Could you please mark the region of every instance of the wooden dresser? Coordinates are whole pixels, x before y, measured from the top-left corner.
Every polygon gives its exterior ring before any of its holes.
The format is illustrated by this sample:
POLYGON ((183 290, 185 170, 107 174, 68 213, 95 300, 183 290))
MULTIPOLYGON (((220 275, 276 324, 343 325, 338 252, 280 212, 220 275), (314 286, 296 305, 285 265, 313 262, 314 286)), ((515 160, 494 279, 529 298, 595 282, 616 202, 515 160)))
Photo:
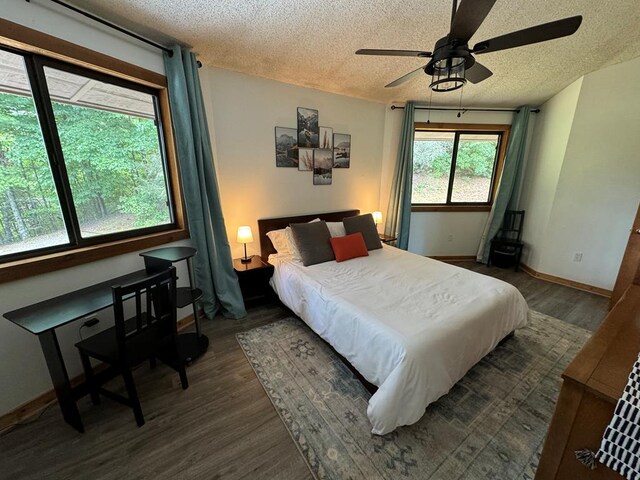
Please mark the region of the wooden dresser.
POLYGON ((631 370, 640 350, 640 269, 635 280, 609 313, 601 326, 568 367, 563 375, 563 384, 545 443, 535 480, 564 480, 623 479, 619 474, 599 463, 597 469, 590 470, 575 459, 575 451, 583 449, 597 451, 604 431, 612 417, 616 403, 621 396, 631 370))

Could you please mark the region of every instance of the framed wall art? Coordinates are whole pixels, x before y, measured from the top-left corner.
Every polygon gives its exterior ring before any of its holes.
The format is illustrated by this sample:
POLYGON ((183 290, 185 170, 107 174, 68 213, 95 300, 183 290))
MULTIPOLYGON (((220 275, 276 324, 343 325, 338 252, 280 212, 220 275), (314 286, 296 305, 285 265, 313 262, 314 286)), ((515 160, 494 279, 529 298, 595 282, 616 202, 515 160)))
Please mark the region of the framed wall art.
POLYGON ((297 131, 295 128, 281 127, 275 127, 276 166, 277 167, 298 167, 298 156, 297 131))
POLYGON ((333 127, 319 126, 319 112, 315 109, 303 107, 297 107, 297 128, 285 127, 275 127, 276 167, 283 167, 296 168, 300 171, 312 173, 313 185, 332 185, 334 169, 345 169, 350 168, 351 152, 351 134, 335 133, 333 127))
POLYGON ((351 135, 347 134, 337 133, 333 135, 333 168, 350 168, 351 135))
POLYGON ((318 114, 318 110, 298 107, 297 112, 297 138, 299 147, 304 148, 319 148, 319 140, 320 136, 319 131, 318 114))
POLYGON ((332 185, 333 156, 333 152, 329 149, 314 149, 313 174, 313 185, 332 185))
POLYGON ((320 126, 319 129, 320 137, 319 144, 319 148, 324 149, 333 149, 333 129, 328 127, 324 127, 320 126))
POLYGON ((299 158, 298 169, 300 171, 313 171, 313 159, 314 149, 310 148, 299 148, 298 153, 299 158))

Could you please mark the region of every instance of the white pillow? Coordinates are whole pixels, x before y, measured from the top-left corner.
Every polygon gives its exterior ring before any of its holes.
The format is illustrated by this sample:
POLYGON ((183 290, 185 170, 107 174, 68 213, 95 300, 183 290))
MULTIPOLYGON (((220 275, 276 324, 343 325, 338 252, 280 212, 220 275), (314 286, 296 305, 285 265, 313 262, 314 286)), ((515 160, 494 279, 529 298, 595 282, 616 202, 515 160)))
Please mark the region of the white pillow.
POLYGON ((285 229, 280 229, 278 230, 274 230, 267 232, 267 236, 270 240, 275 249, 278 254, 290 254, 289 242, 286 233, 285 229))
MULTIPOLYGON (((346 233, 343 222, 324 222, 326 223, 332 237, 337 237, 346 236, 346 233)), ((307 223, 311 223, 321 221, 321 219, 317 218, 307 223)))
POLYGON ((345 228, 343 222, 326 222, 328 228, 332 237, 339 237, 346 236, 346 233, 345 228))
POLYGON ((293 260, 297 261, 301 261, 301 256, 292 233, 292 229, 290 227, 286 227, 285 232, 288 244, 289 252, 291 255, 293 260))

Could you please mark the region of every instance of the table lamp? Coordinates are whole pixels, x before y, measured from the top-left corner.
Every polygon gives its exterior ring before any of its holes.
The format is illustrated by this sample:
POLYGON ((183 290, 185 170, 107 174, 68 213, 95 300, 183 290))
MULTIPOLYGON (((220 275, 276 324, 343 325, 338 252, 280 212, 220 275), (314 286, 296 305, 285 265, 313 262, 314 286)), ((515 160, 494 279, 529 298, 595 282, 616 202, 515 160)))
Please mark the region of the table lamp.
POLYGON ((237 242, 244 244, 244 257, 240 258, 242 263, 251 263, 251 257, 248 257, 247 254, 246 244, 254 242, 253 238, 252 231, 250 226, 239 226, 237 233, 237 242))
POLYGON ((373 211, 372 214, 375 225, 376 223, 376 229, 378 225, 382 223, 382 212, 378 211, 373 211))

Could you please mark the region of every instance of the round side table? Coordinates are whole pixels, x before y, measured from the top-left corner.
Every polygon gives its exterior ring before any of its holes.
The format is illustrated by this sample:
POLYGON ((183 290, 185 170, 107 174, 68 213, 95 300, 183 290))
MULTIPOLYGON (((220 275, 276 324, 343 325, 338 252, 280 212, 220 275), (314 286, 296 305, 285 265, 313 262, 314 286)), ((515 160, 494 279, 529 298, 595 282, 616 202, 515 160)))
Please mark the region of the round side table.
POLYGON ((174 263, 186 260, 189 278, 189 286, 176 288, 177 308, 183 308, 190 304, 192 304, 196 332, 180 333, 178 337, 178 347, 180 358, 188 365, 201 356, 208 350, 209 340, 207 336, 202 334, 197 304, 202 296, 202 291, 194 286, 192 259, 198 251, 194 248, 188 247, 167 247, 144 252, 140 254, 144 259, 146 270, 150 273, 155 273, 166 269, 174 263))

